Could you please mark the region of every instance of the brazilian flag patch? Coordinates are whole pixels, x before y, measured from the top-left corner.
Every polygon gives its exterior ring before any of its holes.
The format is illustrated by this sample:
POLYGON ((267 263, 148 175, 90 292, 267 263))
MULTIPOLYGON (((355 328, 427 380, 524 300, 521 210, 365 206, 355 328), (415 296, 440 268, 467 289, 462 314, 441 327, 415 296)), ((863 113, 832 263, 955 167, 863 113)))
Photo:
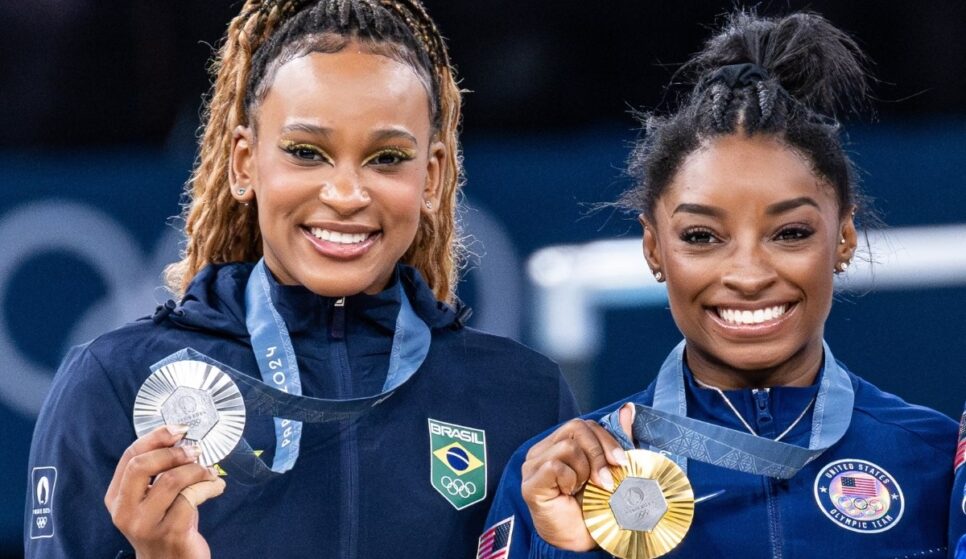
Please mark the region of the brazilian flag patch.
POLYGON ((431 484, 456 510, 461 510, 485 499, 487 492, 486 452, 485 431, 440 421, 429 418, 428 423, 430 436, 431 484))

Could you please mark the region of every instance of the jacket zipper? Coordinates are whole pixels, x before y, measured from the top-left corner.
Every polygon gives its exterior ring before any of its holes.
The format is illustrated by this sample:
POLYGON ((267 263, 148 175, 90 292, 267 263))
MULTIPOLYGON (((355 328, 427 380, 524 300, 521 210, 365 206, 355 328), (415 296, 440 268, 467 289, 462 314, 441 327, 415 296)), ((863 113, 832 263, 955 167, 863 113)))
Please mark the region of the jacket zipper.
MULTIPOLYGON (((762 476, 762 480, 768 517, 769 538, 773 559, 780 559, 784 558, 782 543, 781 519, 778 498, 778 489, 776 480, 766 476, 762 476)), ((757 431, 760 436, 771 438, 775 436, 774 419, 770 411, 769 398, 770 394, 769 388, 752 390, 754 400, 755 416, 757 431)))
MULTIPOLYGON (((340 462, 344 481, 341 485, 342 501, 342 556, 348 559, 358 558, 358 491, 357 466, 358 460, 355 421, 343 419, 340 423, 340 462)), ((345 337, 346 319, 345 298, 340 298, 333 303, 330 336, 332 340, 332 362, 337 372, 339 397, 345 398, 352 396, 352 387, 351 371, 345 337)))

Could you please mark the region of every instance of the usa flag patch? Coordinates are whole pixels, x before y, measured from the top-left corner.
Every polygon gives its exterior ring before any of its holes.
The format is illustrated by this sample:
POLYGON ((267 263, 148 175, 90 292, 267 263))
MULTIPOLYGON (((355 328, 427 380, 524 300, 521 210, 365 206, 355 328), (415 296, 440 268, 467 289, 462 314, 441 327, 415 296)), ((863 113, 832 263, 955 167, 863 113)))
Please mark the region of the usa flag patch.
POLYGON ((514 523, 514 517, 510 516, 494 525, 483 533, 479 539, 477 559, 505 559, 509 553, 514 523))
POLYGON ((966 411, 964 411, 961 420, 959 431, 957 448, 954 461, 954 471, 958 470, 966 460, 966 411))

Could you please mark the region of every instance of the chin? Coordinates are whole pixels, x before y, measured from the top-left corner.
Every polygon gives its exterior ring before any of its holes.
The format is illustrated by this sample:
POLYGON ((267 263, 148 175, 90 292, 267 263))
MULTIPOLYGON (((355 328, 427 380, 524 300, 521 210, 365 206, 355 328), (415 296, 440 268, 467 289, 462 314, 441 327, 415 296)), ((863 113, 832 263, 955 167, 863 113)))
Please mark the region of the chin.
POLYGON ((320 296, 333 298, 353 296, 366 291, 371 286, 371 282, 368 283, 359 279, 348 277, 341 275, 341 277, 335 278, 330 274, 319 277, 311 277, 306 279, 302 284, 305 288, 320 296))
POLYGON ((760 345, 751 345, 740 348, 729 348, 720 352, 716 352, 716 356, 725 364, 733 369, 750 372, 771 370, 787 362, 791 359, 793 352, 783 350, 779 348, 764 347, 760 345))

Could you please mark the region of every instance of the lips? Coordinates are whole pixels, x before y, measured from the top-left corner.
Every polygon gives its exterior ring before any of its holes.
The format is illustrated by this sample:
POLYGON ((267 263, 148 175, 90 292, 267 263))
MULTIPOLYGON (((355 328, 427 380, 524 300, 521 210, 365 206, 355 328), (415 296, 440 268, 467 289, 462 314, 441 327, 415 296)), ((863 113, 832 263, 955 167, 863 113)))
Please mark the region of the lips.
POLYGON ((798 308, 798 302, 775 303, 770 302, 752 306, 746 303, 739 306, 725 304, 720 306, 708 307, 706 311, 720 332, 729 337, 746 338, 756 338, 776 334, 782 331, 785 326, 798 308))
POLYGON ((785 314, 789 308, 789 304, 781 304, 755 309, 739 309, 720 307, 716 307, 715 309, 719 317, 727 323, 735 325, 744 325, 761 324, 775 320, 779 318, 785 314))
POLYGON ((365 232, 357 233, 342 232, 318 227, 313 227, 308 230, 315 237, 320 240, 338 244, 348 245, 364 243, 373 233, 369 233, 365 232))
POLYGON ((345 224, 347 225, 317 225, 301 227, 302 232, 312 245, 316 252, 324 256, 338 260, 350 260, 364 256, 381 237, 381 230, 373 229, 362 226, 345 224))

